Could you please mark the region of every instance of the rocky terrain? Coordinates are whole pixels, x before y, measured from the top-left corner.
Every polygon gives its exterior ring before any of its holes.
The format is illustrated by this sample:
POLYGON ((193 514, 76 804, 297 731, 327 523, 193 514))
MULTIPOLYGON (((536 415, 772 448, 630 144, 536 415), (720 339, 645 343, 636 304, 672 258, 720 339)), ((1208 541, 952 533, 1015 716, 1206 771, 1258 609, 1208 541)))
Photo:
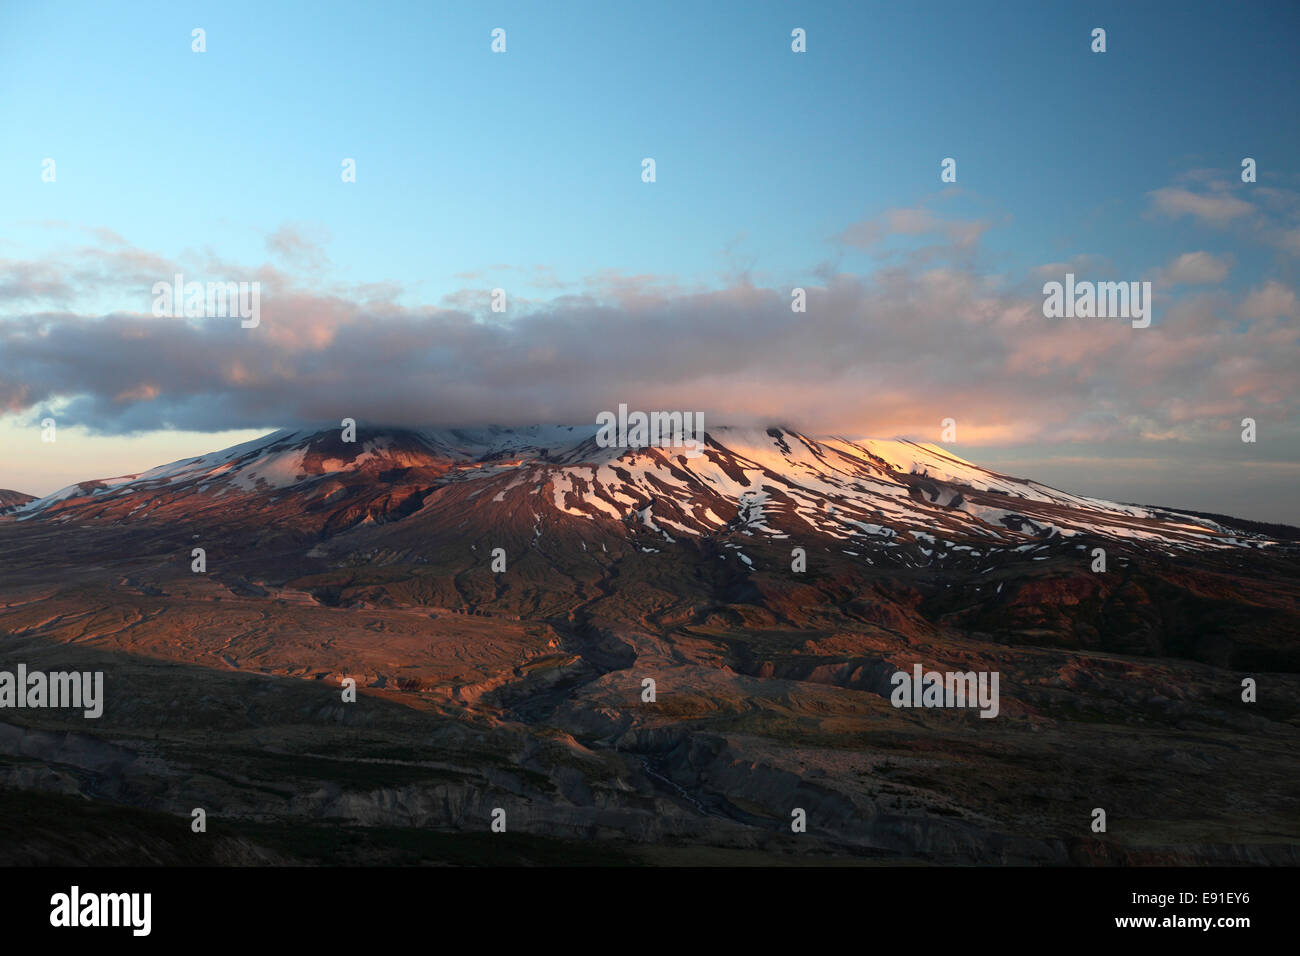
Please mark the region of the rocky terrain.
POLYGON ((34 496, 12 490, 4 489, 0 489, 0 514, 4 514, 17 509, 17 508, 34 500, 34 496))
POLYGON ((1299 863, 1300 687, 1300 550, 1288 529, 1081 497, 982 469, 935 445, 817 439, 784 429, 712 429, 698 458, 675 448, 600 448, 589 428, 424 431, 289 432, 138 475, 84 482, 42 499, 0 499, 0 668, 103 670, 107 697, 102 718, 30 708, 0 712, 0 798, 8 805, 5 862, 418 863, 1299 863), (919 663, 927 670, 999 673, 1000 713, 892 707, 890 675, 919 663), (208 812, 208 833, 189 831, 194 807, 208 812), (507 833, 489 831, 495 808, 506 810, 507 833), (1106 809, 1107 832, 1091 831, 1093 808, 1106 809), (343 678, 358 682, 357 702, 342 701, 343 678), (1257 681, 1257 702, 1242 701, 1243 679, 1257 681), (791 832, 794 809, 806 811, 807 832, 791 832))

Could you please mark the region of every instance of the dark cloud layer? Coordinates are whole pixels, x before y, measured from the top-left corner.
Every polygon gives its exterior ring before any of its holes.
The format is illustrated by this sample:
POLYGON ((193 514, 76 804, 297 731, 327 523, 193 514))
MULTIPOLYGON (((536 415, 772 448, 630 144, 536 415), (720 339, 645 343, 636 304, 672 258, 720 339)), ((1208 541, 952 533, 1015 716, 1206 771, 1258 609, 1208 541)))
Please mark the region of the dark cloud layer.
MULTIPOLYGON (((345 417, 376 424, 417 425, 594 421, 597 412, 618 407, 704 411, 711 422, 780 422, 817 431, 938 438, 941 419, 953 417, 966 444, 1220 438, 1250 416, 1293 443, 1300 347, 1295 292, 1275 281, 1235 295, 1209 287, 1157 289, 1157 323, 1139 330, 1122 320, 1044 318, 1039 269, 1017 284, 992 282, 969 265, 936 267, 913 261, 863 277, 829 273, 807 283, 807 313, 791 311, 791 288, 760 287, 741 276, 725 289, 685 290, 654 278, 603 274, 545 302, 513 300, 505 315, 489 311, 490 289, 463 289, 426 308, 406 307, 400 287, 330 285, 311 275, 300 280, 271 266, 249 271, 212 260, 193 270, 117 241, 67 256, 57 268, 49 262, 0 262, 0 290, 8 290, 9 317, 0 323, 0 410, 29 418, 57 410, 59 423, 111 434, 172 428, 207 431, 335 423, 345 417), (261 323, 242 329, 238 319, 159 319, 148 313, 150 286, 179 272, 190 278, 262 282, 261 323), (88 316, 64 307, 70 298, 108 294, 140 303, 140 312, 88 316)), ((932 231, 961 251, 979 234, 930 217, 896 210, 856 231, 861 236, 932 231)), ((323 256, 295 230, 280 230, 267 241, 284 258, 319 264, 323 256)), ((1185 283, 1192 264, 1216 279, 1217 261, 1194 255, 1168 267, 1185 283)))

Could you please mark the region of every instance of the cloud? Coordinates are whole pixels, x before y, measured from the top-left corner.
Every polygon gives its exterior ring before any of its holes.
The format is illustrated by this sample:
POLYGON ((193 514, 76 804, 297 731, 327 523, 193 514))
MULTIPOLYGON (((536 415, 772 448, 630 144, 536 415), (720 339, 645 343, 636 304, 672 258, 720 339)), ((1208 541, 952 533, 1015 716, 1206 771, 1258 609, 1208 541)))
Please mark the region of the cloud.
POLYGON ((1060 281, 1067 274, 1071 273, 1081 277, 1092 275, 1110 275, 1116 272, 1114 264, 1109 258, 1092 254, 1078 254, 1065 261, 1057 261, 1036 266, 1029 271, 1029 275, 1035 284, 1040 284, 1045 281, 1053 280, 1060 281))
POLYGON ((1234 257, 1228 255, 1217 257, 1207 252, 1192 252, 1182 254, 1174 258, 1157 274, 1156 281, 1163 286, 1206 284, 1218 283, 1226 278, 1234 262, 1234 257))
MULTIPOLYGON (((316 272, 329 266, 329 259, 320 243, 303 235, 299 228, 289 225, 282 225, 279 229, 267 236, 266 245, 269 252, 289 266, 316 272)), ((328 242, 328 234, 322 231, 322 242, 328 242)))
POLYGON ((1224 226, 1254 213, 1254 207, 1248 202, 1225 194, 1213 195, 1195 193, 1179 187, 1164 187, 1150 193, 1152 211, 1173 219, 1188 216, 1213 226, 1224 226))
POLYGON ((1292 255, 1300 256, 1300 228, 1280 231, 1276 237, 1276 244, 1284 251, 1292 255))
POLYGON ((0 259, 0 304, 37 303, 64 304, 73 301, 76 290, 51 263, 29 262, 0 259))
POLYGON ((1220 170, 1191 170, 1181 174, 1174 184, 1148 193, 1150 201, 1147 216, 1175 220, 1189 217, 1199 224, 1230 232, 1240 241, 1270 248, 1288 257, 1300 256, 1300 192, 1274 185, 1244 184, 1225 177, 1220 170))
POLYGON ((957 249, 967 249, 977 244, 991 223, 984 221, 943 219, 924 207, 899 207, 885 210, 876 217, 849 225, 837 238, 845 244, 860 248, 874 247, 895 236, 915 237, 922 236, 940 236, 957 249))
POLYGON ((1252 290, 1237 310, 1237 314, 1246 319, 1263 320, 1286 316, 1294 318, 1300 315, 1300 311, 1297 307, 1297 297, 1293 290, 1276 281, 1269 281, 1259 288, 1252 290))
MULTIPOLYGON (((469 290, 437 305, 410 306, 411 292, 400 285, 328 284, 266 265, 209 274, 262 281, 261 325, 244 330, 237 319, 154 318, 140 277, 138 311, 85 315, 66 308, 32 310, 0 321, 0 410, 32 418, 56 409, 59 422, 113 435, 164 428, 210 431, 328 424, 347 417, 374 424, 419 425, 594 421, 598 412, 618 407, 704 411, 713 423, 787 424, 818 432, 937 439, 942 418, 955 417, 963 442, 1109 441, 1159 436, 1195 441, 1246 415, 1272 423, 1271 436, 1294 433, 1300 353, 1294 289, 1269 280, 1240 300, 1221 290, 1171 298, 1153 327, 1135 330, 1124 320, 1046 320, 1037 288, 1024 279, 998 282, 968 266, 919 267, 909 262, 862 276, 828 270, 807 288, 807 313, 792 313, 790 289, 736 280, 718 287, 687 288, 666 276, 601 272, 550 299, 512 300, 505 316, 492 313, 484 290, 469 290)), ((87 289, 121 280, 62 258, 59 266, 34 261, 15 271, 59 286, 61 272, 76 274, 87 289)), ((118 248, 113 261, 136 271, 163 268, 150 279, 200 273, 133 248, 118 248)), ((1207 262, 1179 257, 1167 268, 1204 276, 1207 262)), ((929 228, 925 218, 893 217, 893 228, 929 228)))

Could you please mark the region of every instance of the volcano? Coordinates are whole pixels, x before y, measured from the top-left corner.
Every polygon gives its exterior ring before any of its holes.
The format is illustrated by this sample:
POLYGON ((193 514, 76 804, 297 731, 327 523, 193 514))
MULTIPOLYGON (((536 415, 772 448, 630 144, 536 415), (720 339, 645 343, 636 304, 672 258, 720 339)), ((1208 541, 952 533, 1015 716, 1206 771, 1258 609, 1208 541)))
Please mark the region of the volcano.
POLYGON ((361 524, 408 519, 431 535, 454 514, 481 528, 511 529, 527 514, 533 527, 573 525, 595 539, 637 540, 639 527, 672 544, 675 534, 699 539, 739 532, 765 540, 788 539, 844 544, 868 553, 867 564, 879 560, 943 566, 1014 549, 1022 552, 1096 538, 1172 554, 1185 551, 1277 547, 1278 541, 1201 516, 1082 497, 988 471, 935 445, 905 441, 817 439, 784 429, 713 428, 699 457, 664 448, 598 448, 593 427, 536 426, 517 429, 377 430, 357 441, 343 442, 338 431, 281 432, 210 455, 166 465, 138 475, 77 483, 42 499, 13 500, 17 520, 118 522, 168 518, 289 528, 330 536, 361 524))
MULTIPOLYGON (((577 841, 632 860, 774 862, 805 856, 912 862, 1300 862, 1293 790, 1300 685, 1300 567, 1295 529, 1085 497, 991 471, 931 443, 810 436, 788 428, 709 428, 702 450, 600 447, 594 426, 361 430, 348 442, 337 429, 287 431, 131 476, 83 481, 37 500, 17 495, 0 515, 0 630, 5 662, 105 670, 107 703, 97 724, 34 710, 0 729, 0 772, 13 800, 33 790, 108 801, 129 827, 137 812, 185 814, 200 798, 231 822, 230 855, 248 861, 312 862, 321 829, 365 827, 350 862, 402 862, 405 849, 376 835, 412 828, 458 838, 503 806, 517 828, 571 854, 577 841), (889 700, 897 673, 999 674, 996 718, 948 708, 897 709, 889 700), (1111 835, 1089 830, 1093 807, 1111 806, 1111 835), (793 809, 805 810, 809 829, 796 838, 788 824, 793 809), (339 697, 344 679, 357 681, 357 702, 339 697), (274 839, 255 827, 268 819, 285 828, 274 839), (1244 681, 1268 689, 1246 701, 1244 681)), ((67 852, 53 834, 19 841, 12 852, 67 852)), ((154 847, 166 859, 182 844, 154 847)))

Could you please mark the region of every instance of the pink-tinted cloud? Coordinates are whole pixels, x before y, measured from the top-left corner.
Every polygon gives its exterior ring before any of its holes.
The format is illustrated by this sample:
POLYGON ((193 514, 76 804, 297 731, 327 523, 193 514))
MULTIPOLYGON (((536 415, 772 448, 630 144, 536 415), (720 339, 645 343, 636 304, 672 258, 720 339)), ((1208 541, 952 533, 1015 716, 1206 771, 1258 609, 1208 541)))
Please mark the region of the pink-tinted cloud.
POLYGON ((1166 187, 1151 192, 1152 208, 1155 212, 1174 219, 1189 216, 1203 223, 1218 226, 1223 226, 1250 215, 1255 209, 1250 203, 1232 196, 1197 193, 1178 187, 1166 187))
POLYGON ((1187 285, 1210 284, 1222 282, 1227 276, 1233 264, 1232 255, 1216 256, 1208 252, 1200 251, 1181 254, 1170 261, 1158 275, 1155 281, 1163 287, 1168 288, 1178 285, 1187 285))
MULTIPOLYGON (((633 407, 705 411, 713 422, 785 423, 819 432, 913 436, 935 441, 943 418, 957 419, 961 442, 1104 441, 1158 437, 1197 440, 1247 416, 1272 423, 1270 435, 1294 434, 1300 352, 1294 290, 1275 278, 1238 297, 1216 289, 1169 300, 1150 329, 1133 329, 1127 321, 1045 319, 1038 282, 994 282, 971 267, 890 266, 865 277, 828 271, 806 282, 807 312, 792 312, 790 287, 758 286, 745 278, 719 288, 685 288, 669 277, 602 272, 547 301, 513 299, 505 316, 489 312, 490 289, 469 289, 441 305, 409 306, 410 292, 399 285, 323 285, 270 265, 248 270, 223 263, 224 276, 262 281, 261 325, 243 330, 236 319, 158 319, 147 313, 146 283, 186 269, 139 250, 114 246, 115 262, 139 274, 141 309, 131 313, 84 315, 67 310, 23 313, 0 323, 0 404, 14 414, 60 408, 60 421, 112 433, 166 427, 219 430, 336 422, 343 417, 395 425, 586 422, 623 401, 633 407)), ((1178 257, 1165 270, 1206 277, 1220 260, 1178 257)), ((22 263, 27 273, 62 283, 61 270, 48 262, 22 263)), ((75 261, 63 267, 90 283, 99 276, 75 261)))

